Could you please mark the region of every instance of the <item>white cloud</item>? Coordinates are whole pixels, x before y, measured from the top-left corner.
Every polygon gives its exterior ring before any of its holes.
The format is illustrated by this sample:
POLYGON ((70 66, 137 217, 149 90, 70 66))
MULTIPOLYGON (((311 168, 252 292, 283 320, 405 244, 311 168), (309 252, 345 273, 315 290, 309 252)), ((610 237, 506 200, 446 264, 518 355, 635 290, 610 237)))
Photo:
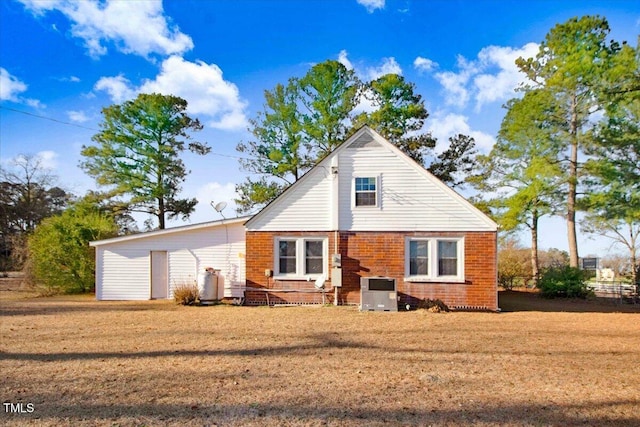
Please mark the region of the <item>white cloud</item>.
POLYGON ((52 170, 57 168, 58 164, 57 159, 60 156, 56 152, 49 150, 37 152, 36 156, 40 163, 40 166, 46 169, 52 170))
POLYGON ((99 90, 106 91, 114 103, 120 103, 127 100, 135 98, 137 91, 131 88, 131 82, 122 75, 120 75, 113 77, 101 77, 94 86, 94 90, 99 90))
MULTIPOLYGON (((227 205, 222 211, 222 215, 228 218, 236 217, 236 205, 234 201, 238 196, 235 190, 235 184, 230 182, 226 183, 213 182, 209 182, 205 184, 191 189, 187 188, 183 192, 182 196, 187 197, 195 197, 198 201, 194 211, 190 216, 189 223, 198 223, 222 219, 222 217, 211 205, 211 201, 215 204, 226 201, 227 205)), ((183 225, 182 221, 177 219, 170 222, 173 225, 183 225)))
POLYGON ((527 58, 535 56, 538 51, 538 45, 535 43, 530 43, 519 49, 507 47, 490 46, 482 49, 478 55, 479 60, 484 68, 497 68, 497 73, 493 74, 485 73, 477 75, 474 79, 476 107, 478 110, 483 104, 487 103, 509 99, 515 95, 514 89, 526 81, 526 76, 518 68, 515 63, 516 59, 520 57, 527 58))
POLYGON ((438 64, 435 62, 429 59, 422 57, 418 56, 414 61, 413 65, 417 70, 423 72, 427 72, 437 68, 438 64))
POLYGON ((72 111, 67 111, 66 113, 70 120, 74 122, 81 123, 87 122, 89 119, 84 112, 80 111, 76 111, 70 110, 72 111))
MULTIPOLYGON (((372 81, 387 74, 402 74, 402 69, 393 57, 387 58, 383 58, 381 66, 375 67, 355 67, 352 62, 348 59, 348 52, 345 50, 341 50, 338 56, 338 61, 344 65, 347 69, 354 70, 355 73, 360 79, 372 81)), ((364 112, 370 113, 374 111, 378 108, 373 103, 370 98, 372 98, 371 93, 368 98, 366 93, 361 93, 357 104, 353 112, 357 114, 364 112)))
POLYGON ((338 56, 338 62, 339 62, 343 65, 349 70, 353 70, 354 69, 353 65, 350 61, 347 56, 348 54, 346 50, 341 50, 338 56))
POLYGON ((235 184, 230 182, 224 184, 217 182, 210 182, 199 187, 196 192, 196 197, 199 202, 198 207, 204 207, 208 210, 216 215, 218 215, 211 206, 211 201, 215 204, 222 202, 227 203, 227 207, 221 212, 228 217, 231 213, 235 213, 236 206, 234 200, 238 196, 235 189, 235 184))
POLYGON ((366 90, 360 93, 357 104, 354 108, 353 113, 357 115, 364 112, 366 113, 370 113, 377 110, 378 106, 373 103, 374 95, 370 89, 366 89, 366 90))
POLYGON ((525 80, 524 74, 520 72, 515 63, 517 57, 534 57, 538 50, 538 44, 530 43, 520 48, 489 46, 482 49, 475 60, 470 61, 460 55, 457 62, 458 72, 449 71, 438 73, 434 75, 444 88, 446 104, 464 108, 470 99, 474 99, 476 103, 475 107, 478 112, 484 104, 506 100, 516 95, 515 89, 525 80))
POLYGON ((202 61, 189 62, 178 56, 172 56, 163 62, 160 73, 154 81, 146 81, 138 91, 146 93, 156 92, 166 94, 173 94, 188 100, 189 113, 207 115, 214 119, 209 126, 222 129, 239 129, 246 126, 247 121, 243 111, 246 106, 245 102, 240 99, 239 91, 236 85, 223 79, 223 72, 216 64, 208 64, 202 61))
POLYGON ((343 49, 338 55, 338 61, 348 69, 354 71, 359 78, 367 80, 374 80, 386 74, 395 74, 402 75, 402 70, 400 66, 396 61, 394 57, 384 58, 382 59, 382 63, 378 66, 370 66, 366 67, 360 66, 356 66, 349 60, 347 51, 343 49))
POLYGON ((476 73, 476 70, 473 64, 469 62, 462 56, 458 54, 457 61, 457 66, 460 70, 459 74, 451 71, 440 72, 435 75, 436 78, 441 84, 445 90, 445 103, 448 105, 452 105, 460 107, 464 107, 467 103, 470 95, 467 86, 468 82, 472 75, 476 73))
POLYGON ((387 74, 395 74, 402 75, 402 69, 396 61, 394 57, 389 58, 384 58, 383 62, 380 66, 376 67, 369 67, 366 72, 366 75, 370 80, 374 80, 387 74))
POLYGON ((27 85, 13 76, 4 68, 0 68, 0 100, 10 100, 8 101, 18 102, 18 98, 17 95, 27 90, 27 85))
POLYGON ((385 0, 357 0, 357 3, 365 7, 369 13, 373 13, 375 10, 379 9, 383 9, 385 5, 385 0))
POLYGON ((92 57, 98 57, 107 53, 106 42, 112 42, 118 50, 124 53, 131 53, 146 57, 153 53, 168 55, 185 52, 193 48, 192 39, 180 31, 177 26, 170 26, 163 13, 162 1, 108 1, 86 0, 82 1, 62 0, 19 0, 36 15, 43 15, 47 12, 55 10, 60 12, 71 21, 71 35, 83 40, 85 46, 92 57))
POLYGON ((72 76, 66 77, 60 77, 55 79, 59 81, 62 82, 66 82, 77 83, 81 81, 81 79, 76 76, 70 75, 72 76))
POLYGON ((241 99, 236 85, 223 79, 223 72, 216 64, 208 64, 202 61, 190 62, 178 56, 171 56, 162 63, 160 72, 154 80, 146 80, 137 88, 132 86, 131 82, 122 76, 100 78, 94 87, 97 90, 105 90, 115 103, 134 98, 139 93, 158 93, 176 95, 188 101, 188 110, 190 114, 206 116, 211 119, 208 126, 220 129, 229 130, 244 129, 248 123, 244 111, 247 103, 241 99))
POLYGON ((18 95, 29 89, 27 85, 16 77, 12 75, 5 69, 0 67, 0 100, 5 101, 9 101, 17 103, 26 104, 32 107, 37 108, 43 107, 39 100, 24 98, 18 95))
POLYGON ((462 115, 438 111, 430 117, 428 129, 431 133, 438 141, 434 151, 438 154, 441 153, 448 147, 450 137, 454 136, 461 133, 473 137, 477 148, 483 152, 489 152, 495 143, 495 139, 490 135, 480 131, 472 130, 468 122, 468 118, 462 115))

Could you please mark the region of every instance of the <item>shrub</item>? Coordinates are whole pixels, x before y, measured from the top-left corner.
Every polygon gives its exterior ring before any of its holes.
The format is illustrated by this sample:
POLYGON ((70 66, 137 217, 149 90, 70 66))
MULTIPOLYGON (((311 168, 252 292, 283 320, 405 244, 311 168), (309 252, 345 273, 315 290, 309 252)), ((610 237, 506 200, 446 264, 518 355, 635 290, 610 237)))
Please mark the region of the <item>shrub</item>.
POLYGON ((448 312, 450 311, 448 307, 444 302, 439 299, 434 300, 428 299, 422 299, 418 304, 418 309, 424 309, 431 312, 448 312))
POLYGON ((79 204, 69 208, 60 214, 46 219, 39 224, 32 235, 28 239, 29 257, 27 261, 27 273, 44 294, 67 293, 79 293, 93 291, 95 284, 95 249, 89 246, 89 242, 112 237, 117 234, 117 225, 112 217, 100 212, 97 208, 86 205, 79 204))
POLYGON ((181 284, 176 287, 173 292, 174 300, 177 304, 184 305, 196 305, 199 301, 199 291, 196 285, 181 284))
POLYGON ((549 268, 545 270, 542 275, 538 284, 542 296, 549 298, 559 297, 580 298, 585 298, 592 293, 587 286, 585 273, 580 269, 568 267, 549 268))

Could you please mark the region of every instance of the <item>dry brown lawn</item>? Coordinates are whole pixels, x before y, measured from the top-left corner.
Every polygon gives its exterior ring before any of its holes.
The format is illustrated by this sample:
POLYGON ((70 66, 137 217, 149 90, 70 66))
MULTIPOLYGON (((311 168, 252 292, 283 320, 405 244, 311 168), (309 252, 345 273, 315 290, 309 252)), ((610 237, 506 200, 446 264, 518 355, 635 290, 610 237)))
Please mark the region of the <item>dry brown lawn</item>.
POLYGON ((504 292, 501 296, 502 313, 361 312, 349 307, 309 307, 259 308, 222 306, 206 307, 182 307, 166 301, 128 302, 97 302, 89 297, 34 298, 16 290, 0 294, 0 329, 1 397, 3 402, 33 404, 33 413, 16 414, 0 413, 0 425, 225 425, 539 425, 640 426, 640 316, 638 307, 596 303, 548 302, 531 295, 504 292))

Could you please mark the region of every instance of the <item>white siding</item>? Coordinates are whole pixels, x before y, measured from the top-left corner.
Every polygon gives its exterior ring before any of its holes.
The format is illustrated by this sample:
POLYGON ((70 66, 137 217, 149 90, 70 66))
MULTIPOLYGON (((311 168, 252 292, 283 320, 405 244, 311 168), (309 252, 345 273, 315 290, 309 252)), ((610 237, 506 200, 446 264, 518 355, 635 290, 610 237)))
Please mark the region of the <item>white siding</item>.
POLYGON ((493 229, 467 202, 444 186, 441 182, 408 163, 394 151, 378 143, 372 143, 362 147, 350 147, 340 152, 339 165, 340 229, 352 231, 387 231, 391 230, 406 231, 477 231, 493 229), (378 192, 379 198, 377 207, 355 207, 353 199, 354 181, 355 177, 378 177, 378 192))
POLYGON ((97 298, 103 300, 144 300, 150 298, 150 252, 139 248, 119 248, 115 247, 102 249, 102 274, 97 285, 97 298))
POLYGON ((150 252, 154 250, 167 251, 168 255, 170 290, 181 284, 195 284, 198 273, 209 266, 220 270, 219 297, 223 294, 224 283, 229 283, 234 286, 245 286, 245 233, 243 224, 237 224, 220 225, 194 230, 188 230, 166 234, 158 233, 149 236, 131 240, 115 241, 97 247, 97 272, 96 295, 98 300, 142 300, 150 298, 150 252))
POLYGON ((369 129, 364 128, 316 166, 286 192, 246 223, 250 231, 329 231, 337 229, 344 231, 495 231, 497 226, 480 211, 377 134, 369 129), (355 177, 378 177, 378 207, 355 207, 353 191, 355 177))
POLYGON ((317 166, 301 179, 297 184, 286 191, 273 203, 265 208, 258 219, 251 224, 249 230, 272 231, 321 231, 330 229, 330 173, 329 168, 322 165, 317 166))

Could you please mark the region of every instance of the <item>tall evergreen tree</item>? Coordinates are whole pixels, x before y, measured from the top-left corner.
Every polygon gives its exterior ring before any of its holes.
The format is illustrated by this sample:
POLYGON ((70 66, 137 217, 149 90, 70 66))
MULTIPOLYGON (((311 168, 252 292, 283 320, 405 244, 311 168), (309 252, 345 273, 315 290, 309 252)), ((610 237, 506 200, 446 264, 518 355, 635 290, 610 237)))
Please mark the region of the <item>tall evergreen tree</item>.
POLYGON ((322 158, 332 151, 345 140, 350 129, 350 122, 351 114, 357 102, 360 89, 360 83, 353 70, 348 69, 338 61, 329 60, 313 66, 298 83, 305 141, 309 151, 314 158, 322 158))
MULTIPOLYGON (((366 84, 358 80, 354 72, 338 62, 330 60, 313 66, 301 79, 291 78, 286 86, 278 85, 271 91, 265 91, 265 108, 251 123, 250 130, 253 135, 253 140, 238 145, 236 149, 247 157, 241 161, 241 167, 252 175, 235 187, 240 196, 236 201, 240 212, 252 211, 271 201, 317 162, 333 151, 356 129, 366 124, 372 127, 410 156, 423 165, 427 157, 431 156, 436 141, 423 127, 428 114, 421 96, 415 93, 415 86, 399 75, 388 74, 366 84), (356 113, 358 104, 365 96, 373 107, 373 111, 356 113)), ((460 135, 451 139, 451 147, 434 161, 431 171, 450 185, 457 185, 455 171, 466 170, 473 161, 474 151, 474 142, 472 138, 460 135)))
POLYGON ((558 196, 558 184, 561 173, 557 157, 562 147, 558 144, 556 125, 548 119, 556 114, 552 111, 554 104, 548 91, 534 90, 527 93, 522 99, 511 100, 506 106, 508 110, 502 122, 497 142, 488 155, 477 157, 482 172, 470 179, 476 188, 487 195, 489 205, 495 213, 496 219, 505 231, 515 230, 523 226, 529 229, 531 237, 531 264, 535 284, 539 276, 538 241, 538 225, 541 217, 556 212, 558 196))
POLYGON ((428 113, 421 96, 415 93, 415 85, 406 81, 402 76, 395 74, 386 74, 366 84, 362 92, 364 97, 368 99, 374 108, 372 112, 363 112, 357 115, 354 120, 354 127, 358 128, 365 124, 370 126, 391 142, 397 146, 419 163, 423 164, 427 155, 431 153, 436 141, 430 134, 422 131, 425 121, 428 117, 428 113))
POLYGON ((236 149, 246 157, 240 162, 243 169, 253 175, 258 175, 258 179, 247 177, 244 182, 236 186, 236 191, 241 197, 236 201, 241 211, 251 211, 254 207, 264 205, 273 199, 289 185, 296 181, 313 163, 304 145, 303 122, 298 106, 299 96, 299 88, 296 80, 292 78, 286 86, 279 84, 271 91, 265 91, 265 100, 264 111, 258 114, 257 118, 250 121, 251 129, 254 139, 246 143, 239 144, 236 149))
POLYGON ((186 112, 187 102, 178 96, 155 94, 140 94, 136 99, 102 109, 104 119, 100 126, 102 130, 91 138, 97 145, 84 146, 81 152, 85 159, 80 166, 101 185, 111 187, 111 194, 129 198, 125 202, 130 211, 146 213, 156 218, 160 229, 164 229, 166 217, 172 218, 176 217, 187 218, 194 210, 197 199, 178 199, 182 183, 189 172, 180 158, 180 154, 187 150, 204 156, 211 150, 206 144, 195 142, 186 143, 191 139, 190 132, 202 130, 202 126, 199 121, 188 116, 186 112))
POLYGON ((592 143, 586 149, 589 159, 586 163, 586 169, 590 172, 589 191, 583 201, 587 214, 582 226, 587 231, 611 238, 628 249, 633 282, 640 288, 640 266, 637 253, 640 249, 640 91, 633 88, 640 72, 640 48, 623 45, 619 53, 614 59, 599 97, 601 105, 605 106, 604 119, 599 123, 593 134, 592 143))
POLYGON ((551 111, 558 116, 552 121, 559 124, 557 133, 566 148, 560 152, 560 157, 566 164, 566 208, 564 213, 567 223, 570 263, 571 267, 577 267, 579 262, 576 227, 576 213, 578 206, 578 186, 582 166, 579 162, 579 155, 587 141, 590 125, 589 118, 600 105, 596 96, 597 88, 610 64, 611 57, 615 54, 617 44, 606 42, 610 29, 606 19, 598 16, 586 16, 579 18, 573 18, 552 28, 540 45, 538 53, 535 58, 519 58, 516 63, 529 79, 527 90, 543 90, 549 92, 556 107, 551 111))

